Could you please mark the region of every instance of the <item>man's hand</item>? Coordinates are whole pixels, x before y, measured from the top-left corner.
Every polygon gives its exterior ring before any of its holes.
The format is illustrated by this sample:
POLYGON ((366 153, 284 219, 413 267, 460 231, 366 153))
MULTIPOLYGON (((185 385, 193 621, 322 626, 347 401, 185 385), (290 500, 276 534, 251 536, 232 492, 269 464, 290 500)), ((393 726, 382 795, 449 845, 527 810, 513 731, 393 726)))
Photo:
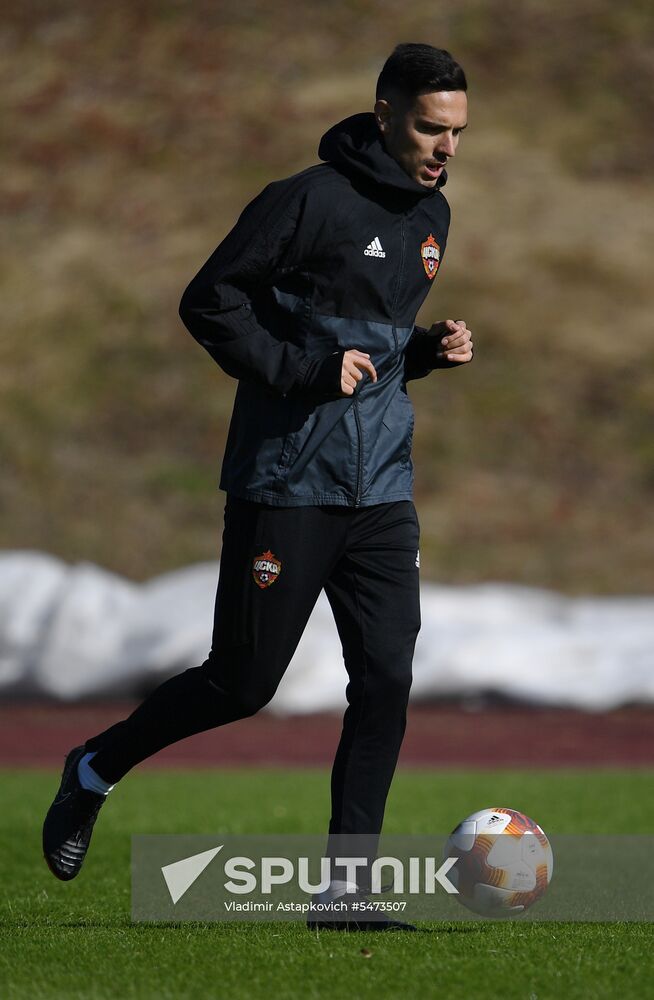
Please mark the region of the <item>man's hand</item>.
POLYGON ((465 321, 461 320, 448 320, 433 324, 429 332, 441 337, 440 346, 436 355, 438 359, 463 364, 471 361, 473 357, 473 345, 471 331, 467 329, 465 321))
POLYGON ((373 382, 377 382, 377 375, 374 366, 370 360, 370 355, 356 350, 349 350, 344 353, 341 374, 341 393, 347 396, 353 395, 357 385, 363 377, 363 373, 367 372, 373 382))

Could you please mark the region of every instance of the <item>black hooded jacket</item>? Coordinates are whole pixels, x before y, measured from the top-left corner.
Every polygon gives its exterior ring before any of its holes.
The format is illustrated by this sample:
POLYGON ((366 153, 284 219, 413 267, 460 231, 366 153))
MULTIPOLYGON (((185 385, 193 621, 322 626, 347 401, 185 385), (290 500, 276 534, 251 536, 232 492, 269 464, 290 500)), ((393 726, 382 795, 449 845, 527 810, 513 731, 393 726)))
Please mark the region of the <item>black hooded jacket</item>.
POLYGON ((416 183, 386 151, 372 113, 354 115, 330 129, 320 141, 319 156, 324 162, 266 187, 244 210, 237 223, 188 286, 181 301, 180 315, 187 328, 225 372, 239 380, 219 486, 238 497, 280 506, 327 504, 361 506, 412 498, 413 474, 411 451, 414 417, 405 382, 450 364, 436 361, 438 342, 415 324, 415 317, 433 283, 445 250, 450 212, 442 192, 416 183), (350 348, 369 353, 379 378, 375 384, 366 374, 351 397, 339 394, 343 353, 350 348))

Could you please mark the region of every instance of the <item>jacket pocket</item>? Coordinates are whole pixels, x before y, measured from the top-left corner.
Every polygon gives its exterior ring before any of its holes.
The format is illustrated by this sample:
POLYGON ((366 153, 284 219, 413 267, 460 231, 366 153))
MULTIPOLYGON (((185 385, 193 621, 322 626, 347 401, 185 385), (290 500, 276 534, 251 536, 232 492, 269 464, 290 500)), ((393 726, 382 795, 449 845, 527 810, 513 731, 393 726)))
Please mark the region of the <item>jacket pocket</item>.
POLYGON ((293 400, 287 426, 275 472, 275 478, 282 479, 287 477, 305 443, 309 437, 316 422, 316 407, 300 400, 293 400))
POLYGON ((412 403, 406 392, 400 389, 395 394, 382 420, 384 426, 397 442, 396 460, 402 468, 410 464, 413 439, 415 417, 412 403))

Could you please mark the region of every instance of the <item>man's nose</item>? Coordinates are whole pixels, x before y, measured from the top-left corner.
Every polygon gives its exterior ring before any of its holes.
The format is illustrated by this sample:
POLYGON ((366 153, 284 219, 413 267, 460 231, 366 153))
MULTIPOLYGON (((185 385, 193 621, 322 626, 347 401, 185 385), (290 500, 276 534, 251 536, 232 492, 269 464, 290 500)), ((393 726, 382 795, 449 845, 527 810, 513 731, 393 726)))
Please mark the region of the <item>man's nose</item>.
POLYGON ((452 132, 442 134, 439 138, 439 142, 435 151, 450 157, 454 156, 456 151, 456 146, 452 132))

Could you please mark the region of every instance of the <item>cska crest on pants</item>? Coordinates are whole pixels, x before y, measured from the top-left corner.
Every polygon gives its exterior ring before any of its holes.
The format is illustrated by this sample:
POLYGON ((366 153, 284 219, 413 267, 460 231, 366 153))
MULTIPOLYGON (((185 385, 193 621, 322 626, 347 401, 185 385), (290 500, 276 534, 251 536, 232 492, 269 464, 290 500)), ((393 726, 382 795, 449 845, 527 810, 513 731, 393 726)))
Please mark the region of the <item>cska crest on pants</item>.
POLYGON ((270 586, 278 579, 282 566, 282 562, 269 550, 267 550, 254 558, 252 568, 253 577, 257 585, 262 589, 270 586))
POLYGON ((421 256, 423 264, 427 277, 431 280, 435 277, 440 263, 440 258, 441 254, 439 245, 431 233, 426 240, 421 245, 421 256))

